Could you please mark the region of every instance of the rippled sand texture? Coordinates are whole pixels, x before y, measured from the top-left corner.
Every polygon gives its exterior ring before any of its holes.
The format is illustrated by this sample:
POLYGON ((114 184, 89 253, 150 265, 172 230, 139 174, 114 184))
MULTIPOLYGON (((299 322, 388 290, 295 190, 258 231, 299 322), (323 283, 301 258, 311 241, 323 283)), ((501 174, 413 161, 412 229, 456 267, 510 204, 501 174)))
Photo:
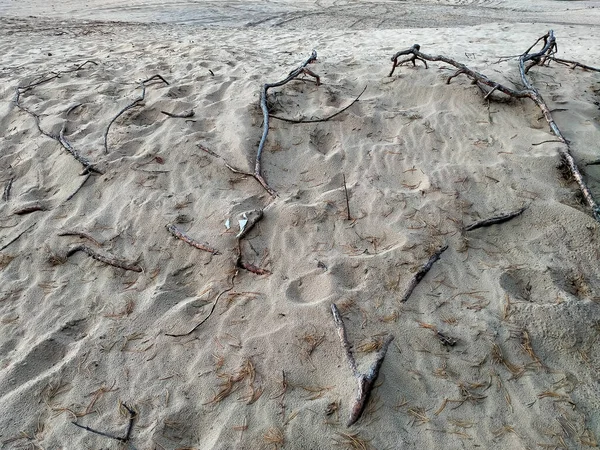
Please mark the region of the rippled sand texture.
MULTIPOLYGON (((0 187, 12 182, 9 199, 0 201, 0 248, 24 233, 0 252, 0 441, 5 449, 77 449, 124 448, 120 443, 73 426, 72 421, 113 434, 124 435, 128 420, 118 402, 134 406, 138 412, 130 443, 136 449, 307 449, 352 448, 351 439, 364 440, 365 448, 532 448, 593 448, 599 435, 597 378, 599 355, 599 226, 578 199, 577 186, 560 177, 558 147, 538 109, 528 101, 487 102, 469 80, 458 77, 447 86, 445 64, 400 68, 388 78, 393 52, 418 42, 428 54, 445 53, 506 84, 518 81, 515 59, 498 63, 499 56, 519 54, 548 30, 549 25, 488 24, 456 28, 351 31, 195 27, 1 18, 0 187), (282 79, 316 48, 320 60, 310 68, 321 76, 322 86, 300 79, 270 92, 272 113, 295 119, 324 117, 349 104, 367 86, 358 103, 328 122, 296 124, 273 120, 263 159, 264 175, 279 196, 273 200, 254 179, 229 171, 226 164, 251 172, 263 121, 258 102, 261 83, 282 79), (361 370, 372 362, 378 344, 387 333, 395 335, 364 417, 351 428, 345 427, 356 386, 334 328, 330 307, 334 301, 341 309, 361 370), (39 133, 33 118, 13 105, 14 89, 87 60, 98 62, 34 87, 21 95, 22 105, 39 115, 42 130, 63 136, 105 174, 91 176, 71 199, 85 178, 81 166, 56 141, 39 133), (241 269, 235 279, 237 221, 243 213, 264 208, 264 217, 241 243, 244 261, 272 272, 262 276, 241 269), (404 304, 399 301, 414 272, 440 245, 450 246, 404 304), (142 273, 108 266, 80 251, 66 258, 68 247, 79 244, 140 266, 142 273), (144 100, 117 119, 108 133, 108 154, 102 140, 110 119, 142 93, 138 83, 157 73, 170 83, 149 83, 144 100), (526 206, 525 213, 506 223, 465 233, 462 226, 526 206), (221 254, 204 253, 171 236, 165 226, 171 223, 221 254), (445 348, 427 323, 458 342, 445 348), (160 111, 182 112, 194 109, 193 118, 170 118, 160 111), (208 316, 217 297, 213 315, 190 335, 178 338, 208 316), (348 221, 343 177, 347 183, 352 220, 348 221), (42 209, 18 215, 32 205, 42 209)), ((599 166, 584 164, 596 159, 600 122, 598 74, 553 65, 531 71, 586 173, 591 190, 600 198, 599 166)), ((594 65, 600 58, 598 27, 554 25, 562 55, 594 65)), ((62 2, 56 9, 73 7, 74 2, 62 2)))

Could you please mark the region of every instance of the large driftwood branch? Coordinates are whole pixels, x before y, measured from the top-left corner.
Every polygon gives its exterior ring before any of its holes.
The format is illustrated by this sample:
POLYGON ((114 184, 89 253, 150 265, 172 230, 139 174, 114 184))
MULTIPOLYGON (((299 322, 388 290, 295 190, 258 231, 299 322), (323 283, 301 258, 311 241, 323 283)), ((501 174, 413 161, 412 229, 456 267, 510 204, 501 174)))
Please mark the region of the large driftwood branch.
POLYGON ((139 87, 141 87, 142 91, 141 95, 135 99, 130 103, 123 108, 112 118, 107 127, 104 133, 104 145, 105 153, 108 153, 108 134, 113 123, 123 114, 129 110, 137 106, 144 101, 146 93, 146 88, 148 83, 157 79, 163 82, 164 84, 169 85, 169 84, 161 75, 157 74, 141 82, 139 87))
MULTIPOLYGON (((557 125, 544 99, 527 75, 532 66, 541 65, 550 60, 572 63, 572 61, 560 60, 554 57, 557 49, 556 40, 552 29, 546 34, 539 38, 532 46, 519 56, 519 70, 523 88, 519 89, 510 87, 500 84, 456 61, 443 55, 432 56, 421 52, 418 43, 408 49, 397 52, 392 58, 393 66, 389 76, 393 74, 396 67, 407 62, 412 62, 415 66, 417 61, 422 61, 427 68, 426 61, 440 61, 456 67, 457 71, 446 80, 448 84, 455 76, 464 75, 472 79, 481 87, 486 86, 490 89, 486 96, 490 95, 492 91, 498 91, 514 98, 530 98, 540 109, 552 132, 564 146, 560 151, 560 155, 580 189, 586 202, 591 209, 595 219, 600 222, 600 208, 590 191, 571 153, 571 146, 557 125), (532 49, 542 41, 543 45, 539 51, 531 53, 532 49), (399 60, 401 56, 407 56, 407 58, 399 60)), ((576 63, 580 66, 593 71, 593 68, 576 63)))
POLYGON ((331 309, 336 329, 342 346, 344 350, 353 375, 358 380, 358 387, 355 401, 351 409, 350 417, 347 426, 353 425, 361 416, 367 404, 389 346, 394 339, 394 335, 388 335, 383 344, 376 354, 375 360, 369 368, 368 372, 363 374, 358 371, 357 365, 352 351, 352 347, 348 340, 345 325, 336 305, 332 304, 331 309))
POLYGON ((268 90, 272 88, 279 87, 284 85, 301 75, 304 74, 314 77, 318 86, 320 83, 320 77, 306 67, 309 64, 317 60, 317 53, 314 49, 309 58, 305 61, 297 68, 290 72, 286 78, 280 81, 272 83, 265 83, 261 89, 260 105, 263 113, 263 131, 256 155, 255 166, 254 171, 252 175, 263 187, 271 196, 276 196, 276 192, 268 185, 262 174, 261 160, 264 147, 266 143, 269 130, 269 110, 267 102, 268 90))

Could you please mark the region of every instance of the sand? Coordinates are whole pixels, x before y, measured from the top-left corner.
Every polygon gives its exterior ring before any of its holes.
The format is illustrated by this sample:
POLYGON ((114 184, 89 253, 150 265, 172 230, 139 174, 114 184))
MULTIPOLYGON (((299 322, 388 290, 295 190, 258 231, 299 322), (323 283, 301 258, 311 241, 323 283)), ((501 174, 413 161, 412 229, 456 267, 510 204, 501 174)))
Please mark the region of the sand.
MULTIPOLYGON (((0 185, 9 198, 0 200, 0 449, 285 449, 373 448, 374 449, 596 448, 599 437, 600 230, 576 185, 561 175, 557 143, 537 107, 529 101, 484 101, 480 90, 463 76, 447 84, 448 64, 398 68, 390 78, 391 55, 418 42, 425 53, 446 54, 501 82, 518 84, 517 56, 550 29, 555 30, 561 56, 599 67, 600 1, 378 2, 208 3, 200 10, 197 2, 0 2, 0 185), (227 164, 251 173, 261 132, 260 85, 282 79, 317 49, 319 61, 309 67, 322 78, 320 87, 309 81, 295 81, 269 92, 272 113, 295 119, 323 118, 363 96, 345 112, 326 122, 294 124, 273 119, 263 158, 263 175, 278 195, 273 199, 254 178, 231 172, 227 164), (346 426, 357 387, 334 326, 330 304, 339 305, 360 371, 366 371, 387 334, 394 336, 364 415, 354 426, 346 426), (61 135, 102 173, 87 177, 79 163, 56 140, 40 132, 33 117, 15 105, 15 87, 53 78, 21 94, 20 104, 39 116, 40 128, 49 135, 61 135), (242 261, 269 272, 263 275, 236 268, 239 219, 263 210, 264 218, 241 240, 242 261), (415 272, 441 246, 449 246, 404 304, 400 301, 415 272), (110 266, 81 251, 66 255, 77 244, 140 267, 140 272, 110 266), (467 232, 466 224, 526 207, 524 214, 504 223, 467 232), (129 422, 124 403, 137 411, 130 438, 126 444, 73 426, 72 422, 123 437, 129 422), (169 84, 158 82, 146 85, 145 98, 113 122, 104 148, 104 134, 111 119, 142 94, 139 82, 159 73, 169 84), (218 255, 199 250, 172 236, 165 226, 172 224, 199 242, 218 249, 218 255), (194 112, 193 118, 170 118, 161 112, 194 112), (454 346, 444 345, 432 328, 457 341, 454 346)), ((587 184, 600 199, 599 166, 585 164, 598 159, 600 74, 554 65, 533 69, 532 75, 586 174, 587 184)))

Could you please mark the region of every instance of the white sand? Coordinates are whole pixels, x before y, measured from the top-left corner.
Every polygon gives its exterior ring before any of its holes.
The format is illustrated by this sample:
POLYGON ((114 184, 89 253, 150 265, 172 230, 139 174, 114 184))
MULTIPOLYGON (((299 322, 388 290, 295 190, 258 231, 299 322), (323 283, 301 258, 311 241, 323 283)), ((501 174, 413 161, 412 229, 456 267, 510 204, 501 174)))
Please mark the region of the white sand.
MULTIPOLYGON (((364 449, 591 448, 600 435, 598 374, 600 319, 599 225, 557 169, 559 145, 553 139, 539 110, 529 100, 488 104, 468 79, 459 77, 446 85, 446 64, 398 68, 390 79, 391 55, 417 42, 425 53, 449 55, 503 83, 519 82, 515 59, 497 63, 499 56, 520 54, 549 29, 554 28, 562 57, 600 66, 600 2, 388 2, 358 9, 371 18, 381 6, 416 18, 416 24, 388 21, 378 29, 371 19, 349 31, 347 8, 358 4, 322 4, 323 15, 303 16, 276 28, 271 18, 257 27, 211 26, 199 19, 195 25, 82 22, 91 19, 149 22, 161 4, 144 2, 98 2, 87 10, 77 2, 0 2, 0 187, 13 180, 9 201, 0 201, 0 247, 32 227, 0 253, 0 449, 122 449, 128 446, 76 427, 70 421, 121 436, 127 428, 127 416, 119 413, 119 401, 138 410, 129 449, 312 449, 349 448, 348 435, 366 440, 364 449), (329 313, 332 301, 342 308, 350 340, 358 347, 389 334, 395 335, 367 410, 356 426, 345 427, 356 387, 329 313), (321 118, 348 104, 367 86, 361 100, 335 119, 323 123, 293 124, 273 120, 263 160, 264 176, 279 195, 273 200, 254 179, 230 172, 225 163, 251 172, 261 131, 260 84, 281 80, 316 48, 320 61, 309 67, 321 76, 322 85, 297 81, 271 91, 272 112, 291 118, 321 118), (57 142, 39 132, 32 117, 14 106, 14 89, 87 60, 98 62, 22 93, 21 104, 40 115, 42 130, 59 134, 70 106, 83 104, 70 113, 64 133, 72 145, 106 173, 92 176, 72 199, 66 200, 83 182, 82 167, 57 142), (240 269, 232 289, 222 294, 210 318, 188 337, 165 336, 187 332, 208 315, 217 296, 229 287, 236 266, 236 230, 226 231, 225 222, 255 209, 264 209, 264 217, 243 241, 243 260, 272 272, 261 276, 240 269), (142 274, 111 267, 80 252, 60 260, 72 244, 84 244, 101 253, 140 263, 142 274), (171 84, 149 84, 144 102, 120 117, 111 127, 106 155, 102 137, 112 116, 142 93, 137 83, 158 73, 171 84), (399 301, 414 271, 441 245, 450 246, 404 304, 399 301), (173 238, 164 227, 169 222, 222 252, 214 257, 173 238), (510 222, 464 233, 462 226, 525 206, 528 210, 510 222), (423 7, 447 7, 453 5, 456 15, 424 19, 423 7), (458 342, 446 347, 421 323, 432 324, 458 342), (194 109, 192 120, 167 118, 161 111, 181 112, 194 109), (352 221, 347 220, 342 176, 347 180, 352 221), (45 209, 20 216, 13 214, 34 203, 45 209), (75 229, 97 240, 58 235, 75 229), (495 362, 494 348, 500 348, 509 364, 495 362), (524 350, 525 329, 537 360, 524 350), (218 395, 228 380, 234 384, 230 396, 218 395), (288 387, 282 395, 282 370, 288 387)), ((600 157, 600 74, 553 65, 531 71, 582 167, 600 157)), ((242 25, 274 14, 258 10, 219 17, 242 25)), ((267 4, 278 14, 316 10, 312 3, 267 4)), ((599 166, 585 167, 590 190, 600 199, 599 166)), ((356 351, 359 367, 365 371, 376 353, 356 351)), ((219 12, 241 5, 214 1, 219 12)))

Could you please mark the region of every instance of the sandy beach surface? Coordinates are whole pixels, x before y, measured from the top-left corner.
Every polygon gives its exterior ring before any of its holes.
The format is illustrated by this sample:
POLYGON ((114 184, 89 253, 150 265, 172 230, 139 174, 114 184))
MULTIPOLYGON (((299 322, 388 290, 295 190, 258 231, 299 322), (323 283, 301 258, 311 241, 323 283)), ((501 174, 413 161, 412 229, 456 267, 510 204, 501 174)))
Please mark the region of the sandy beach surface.
MULTIPOLYGON (((1 449, 578 449, 597 448, 600 437, 600 266, 600 226, 560 157, 567 147, 552 134, 541 110, 529 99, 510 99, 497 92, 487 98, 464 74, 446 82, 455 69, 443 61, 402 65, 389 77, 394 53, 418 43, 423 53, 448 56, 504 85, 521 89, 517 58, 547 32, 554 29, 559 57, 600 68, 600 1, 449 0, 360 2, 356 1, 0 1, 0 442, 1 449), (309 74, 268 91, 267 105, 272 118, 262 157, 262 174, 276 194, 271 196, 252 175, 264 124, 260 104, 262 84, 281 81, 316 49, 319 59, 307 67, 321 78, 318 86, 309 74), (347 426, 358 391, 358 374, 368 372, 393 335, 363 414, 355 424, 347 426), (354 375, 330 310, 333 303, 339 309, 357 367, 354 375), (467 231, 468 225, 522 209, 522 213, 508 221, 467 231), (421 280, 419 270, 436 252, 441 254, 421 280), (403 302, 413 279, 420 281, 403 302)), ((600 72, 553 63, 529 71, 563 135, 592 195, 600 200, 600 72)))

